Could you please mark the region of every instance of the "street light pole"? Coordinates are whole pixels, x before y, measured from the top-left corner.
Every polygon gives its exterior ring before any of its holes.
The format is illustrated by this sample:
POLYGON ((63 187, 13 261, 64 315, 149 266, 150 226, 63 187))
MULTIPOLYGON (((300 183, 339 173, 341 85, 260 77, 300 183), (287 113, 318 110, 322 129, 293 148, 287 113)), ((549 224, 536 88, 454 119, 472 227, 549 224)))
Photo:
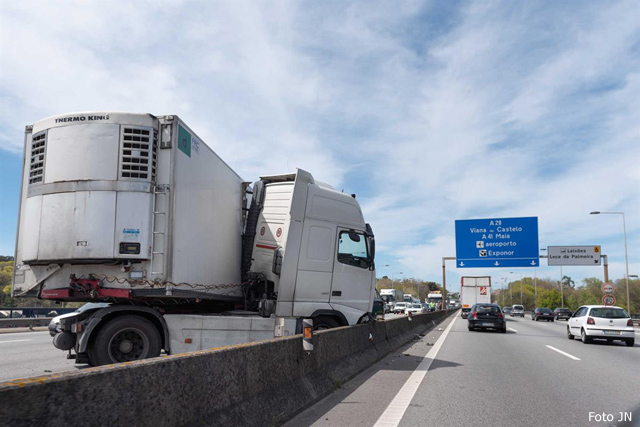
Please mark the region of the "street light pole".
POLYGON ((564 286, 563 281, 563 277, 562 266, 560 266, 561 280, 560 280, 561 298, 561 307, 564 308, 563 293, 564 286))
POLYGON ((510 274, 520 274, 521 278, 521 300, 520 302, 522 306, 523 304, 523 275, 522 273, 514 272, 510 272, 510 274))
MULTIPOLYGON (((535 295, 535 303, 536 309, 538 307, 538 303, 537 284, 537 266, 535 269, 534 285, 535 295)), ((541 248, 540 251, 547 251, 547 249, 545 248, 541 248)), ((540 258, 545 257, 547 257, 545 255, 541 255, 540 258)))
MULTIPOLYGON (((511 282, 509 282, 509 285, 508 285, 510 293, 510 297, 511 305, 513 305, 513 300, 512 291, 511 282)), ((509 278, 503 278, 504 282, 505 280, 505 286, 508 279, 509 278)))
POLYGON ((630 313, 630 304, 629 281, 628 256, 627 248, 627 244, 626 225, 625 216, 624 212, 606 212, 594 211, 589 214, 595 215, 602 214, 618 214, 622 215, 623 223, 624 238, 625 256, 625 263, 626 271, 625 277, 626 283, 627 305, 627 312, 630 313))
MULTIPOLYGON (((392 276, 392 284, 394 280, 393 276, 397 274, 401 275, 404 273, 402 272, 398 272, 396 273, 392 273, 391 278, 392 276)), ((405 292, 405 289, 404 282, 402 283, 403 289, 403 296, 405 292)))
POLYGON ((504 287, 506 287, 507 279, 508 278, 502 278, 503 282, 503 293, 502 298, 503 308, 504 306, 504 287))

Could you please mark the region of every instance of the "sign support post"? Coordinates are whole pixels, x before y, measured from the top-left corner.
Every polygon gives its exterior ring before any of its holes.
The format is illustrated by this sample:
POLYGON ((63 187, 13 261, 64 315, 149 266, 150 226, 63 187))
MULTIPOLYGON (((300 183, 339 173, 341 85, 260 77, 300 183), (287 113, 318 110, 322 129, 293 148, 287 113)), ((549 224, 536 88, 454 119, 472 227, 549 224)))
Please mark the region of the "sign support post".
POLYGON ((446 301, 447 301, 446 280, 446 272, 445 261, 448 260, 456 260, 456 257, 442 257, 442 261, 443 281, 443 305, 445 300, 446 301))

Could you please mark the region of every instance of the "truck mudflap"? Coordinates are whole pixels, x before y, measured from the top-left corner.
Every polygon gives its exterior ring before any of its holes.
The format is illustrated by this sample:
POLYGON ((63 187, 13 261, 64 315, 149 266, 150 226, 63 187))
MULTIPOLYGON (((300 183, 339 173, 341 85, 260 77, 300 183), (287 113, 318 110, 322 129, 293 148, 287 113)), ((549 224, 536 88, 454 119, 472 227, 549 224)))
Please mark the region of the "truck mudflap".
POLYGON ((142 306, 119 306, 115 305, 101 309, 91 315, 89 322, 87 323, 79 337, 76 348, 76 353, 85 353, 87 350, 88 343, 93 331, 101 323, 105 316, 115 313, 144 313, 151 315, 159 321, 162 326, 164 339, 164 348, 166 352, 170 354, 170 340, 168 328, 165 320, 161 314, 151 308, 142 306))

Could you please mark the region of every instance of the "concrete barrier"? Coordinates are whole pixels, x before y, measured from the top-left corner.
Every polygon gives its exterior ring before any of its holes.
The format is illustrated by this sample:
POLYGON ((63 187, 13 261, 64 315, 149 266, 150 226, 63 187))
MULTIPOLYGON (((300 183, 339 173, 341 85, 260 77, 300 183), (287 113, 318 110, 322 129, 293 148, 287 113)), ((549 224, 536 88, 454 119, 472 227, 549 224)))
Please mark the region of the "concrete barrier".
POLYGON ((446 317, 447 312, 435 312, 392 320, 322 331, 314 335, 314 351, 308 354, 302 350, 302 339, 300 335, 191 353, 88 369, 81 371, 0 383, 0 419, 4 425, 19 426, 45 425, 50 426, 86 425, 185 426, 266 426, 277 425, 336 389, 342 384, 378 360, 446 317))

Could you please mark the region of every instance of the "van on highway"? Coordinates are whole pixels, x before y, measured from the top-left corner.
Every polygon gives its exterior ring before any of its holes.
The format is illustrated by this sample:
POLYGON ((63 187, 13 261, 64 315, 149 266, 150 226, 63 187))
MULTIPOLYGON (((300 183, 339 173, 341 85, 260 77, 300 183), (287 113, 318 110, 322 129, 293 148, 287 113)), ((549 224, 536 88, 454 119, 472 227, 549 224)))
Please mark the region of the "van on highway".
POLYGON ((512 308, 511 313, 511 317, 519 316, 520 317, 524 317, 524 306, 522 305, 513 305, 512 308))

